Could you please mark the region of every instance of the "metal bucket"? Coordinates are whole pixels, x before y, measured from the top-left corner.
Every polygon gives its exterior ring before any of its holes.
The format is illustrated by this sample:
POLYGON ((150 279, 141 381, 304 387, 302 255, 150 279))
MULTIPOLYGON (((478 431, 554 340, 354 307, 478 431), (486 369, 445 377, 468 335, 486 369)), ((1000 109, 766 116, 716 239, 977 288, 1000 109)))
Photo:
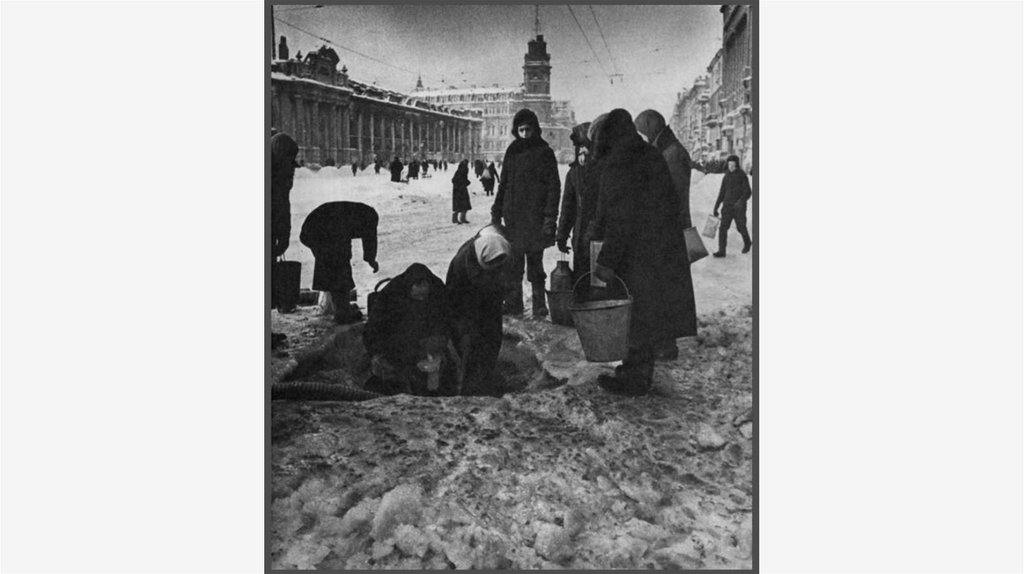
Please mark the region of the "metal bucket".
POLYGON ((552 291, 548 290, 546 294, 552 322, 555 324, 566 326, 573 326, 573 318, 569 308, 572 306, 574 296, 572 291, 552 291))
MULTIPOLYGON (((631 318, 632 298, 625 283, 617 277, 626 289, 627 299, 619 299, 581 302, 575 301, 570 309, 577 332, 587 360, 593 362, 608 362, 622 360, 627 356, 629 344, 629 330, 631 318)), ((592 274, 588 272, 577 280, 575 288, 585 276, 592 274)))

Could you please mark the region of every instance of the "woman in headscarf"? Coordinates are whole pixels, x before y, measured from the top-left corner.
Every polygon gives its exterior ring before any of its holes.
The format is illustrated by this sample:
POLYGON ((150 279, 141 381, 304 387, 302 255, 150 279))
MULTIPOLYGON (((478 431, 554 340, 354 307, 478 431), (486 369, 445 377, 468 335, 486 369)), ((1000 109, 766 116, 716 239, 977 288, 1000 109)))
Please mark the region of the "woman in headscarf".
POLYGON ((566 178, 562 199, 556 236, 557 247, 563 253, 570 253, 569 236, 572 235, 573 267, 573 280, 577 279, 589 270, 589 244, 584 241, 584 236, 596 210, 596 190, 589 188, 584 174, 590 166, 587 158, 591 142, 587 135, 591 123, 587 122, 574 127, 570 136, 575 148, 575 160, 571 163, 566 178))
POLYGON ((466 211, 471 210, 471 206, 468 188, 470 181, 468 177, 468 160, 462 160, 459 164, 457 169, 451 181, 453 185, 452 208, 452 223, 458 224, 465 223, 469 223, 466 217, 466 211))
POLYGON ((462 394, 478 394, 489 389, 486 383, 496 364, 502 341, 503 269, 511 258, 511 247, 505 236, 505 231, 499 226, 491 225, 484 228, 473 237, 462 245, 450 263, 446 279, 446 288, 458 351, 462 367, 462 394))
POLYGON ((373 375, 366 385, 367 390, 386 394, 405 393, 424 395, 455 393, 455 358, 449 351, 452 333, 444 283, 423 264, 414 263, 401 274, 390 280, 373 298, 364 333, 364 344, 372 360, 373 375))
POLYGON ((633 297, 628 355, 614 376, 600 375, 598 385, 611 392, 632 395, 647 394, 653 382, 654 349, 657 342, 696 334, 696 316, 687 312, 685 294, 691 282, 682 228, 679 224, 679 202, 668 167, 662 154, 639 136, 629 113, 621 108, 610 112, 595 143, 596 153, 602 166, 599 183, 600 207, 598 232, 604 243, 593 272, 612 287, 620 277, 633 297))

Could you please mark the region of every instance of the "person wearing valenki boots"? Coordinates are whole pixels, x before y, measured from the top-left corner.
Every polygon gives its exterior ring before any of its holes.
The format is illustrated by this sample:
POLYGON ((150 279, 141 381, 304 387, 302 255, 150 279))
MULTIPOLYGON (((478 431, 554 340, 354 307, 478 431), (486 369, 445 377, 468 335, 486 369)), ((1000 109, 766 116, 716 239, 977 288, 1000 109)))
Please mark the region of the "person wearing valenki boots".
POLYGON ((747 201, 752 197, 752 191, 747 175, 739 166, 739 157, 733 154, 727 158, 727 170, 722 182, 719 195, 714 206, 713 214, 717 217, 721 206, 721 221, 719 229, 719 250, 712 255, 720 258, 726 256, 727 238, 730 225, 735 222, 736 229, 740 234, 744 242, 742 253, 747 254, 753 245, 746 226, 746 219, 747 201))
POLYGON ((469 223, 466 218, 466 211, 470 210, 471 206, 468 188, 470 181, 468 177, 468 160, 462 160, 459 165, 452 179, 453 189, 452 209, 453 213, 452 218, 452 223, 460 224, 463 223, 469 223))
POLYGON ((506 272, 507 285, 503 312, 508 315, 521 315, 524 310, 522 281, 525 265, 527 278, 532 285, 533 317, 539 318, 547 315, 545 284, 546 274, 543 268, 543 250, 554 245, 561 186, 554 151, 541 136, 538 118, 534 112, 524 108, 513 117, 512 132, 516 138, 507 148, 496 195, 491 211, 493 224, 500 224, 503 220, 514 252, 506 272))
POLYGON ((684 286, 688 279, 689 269, 682 228, 679 224, 680 202, 667 163, 659 150, 641 139, 628 112, 620 108, 609 113, 595 141, 597 161, 601 164, 596 238, 605 242, 593 270, 594 274, 610 285, 618 284, 617 276, 624 282, 633 298, 629 331, 629 353, 614 376, 600 375, 597 383, 608 392, 629 395, 646 395, 653 383, 654 359, 656 343, 696 333, 695 317, 686 313, 684 286))

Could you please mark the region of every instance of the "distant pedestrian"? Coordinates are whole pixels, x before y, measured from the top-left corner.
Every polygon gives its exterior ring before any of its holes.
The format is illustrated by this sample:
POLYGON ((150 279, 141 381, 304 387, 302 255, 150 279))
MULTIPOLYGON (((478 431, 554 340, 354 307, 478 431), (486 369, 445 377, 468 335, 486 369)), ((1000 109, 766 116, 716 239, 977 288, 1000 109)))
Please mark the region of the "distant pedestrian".
POLYGON ((452 208, 452 223, 459 224, 466 223, 470 223, 466 218, 466 212, 471 209, 470 197, 468 190, 470 183, 468 176, 468 160, 463 160, 459 165, 451 181, 453 185, 452 208))
POLYGON ((687 283, 692 283, 682 229, 679 223, 679 201, 666 161, 658 150, 642 140, 628 112, 621 108, 610 112, 595 142, 596 154, 601 165, 599 186, 600 212, 596 239, 604 241, 593 271, 596 276, 614 288, 619 277, 625 283, 633 300, 629 330, 629 351, 622 365, 616 368, 615 376, 599 375, 599 386, 610 392, 631 395, 647 394, 653 382, 654 350, 658 342, 696 334, 696 316, 687 313, 684 295, 687 283))
POLYGON ((419 175, 419 161, 415 159, 412 159, 409 164, 408 175, 408 180, 418 179, 419 175))
POLYGON ((498 178, 498 174, 493 162, 490 162, 484 170, 480 177, 483 188, 485 192, 485 196, 493 196, 495 184, 498 178))
MULTIPOLYGON (((285 253, 290 243, 290 192, 293 186, 295 170, 297 166, 296 158, 300 149, 294 139, 285 132, 275 132, 270 139, 271 159, 271 269, 273 274, 274 260, 285 253)), ((272 348, 282 344, 286 338, 283 333, 272 332, 271 337, 272 348)), ((271 308, 278 308, 277 289, 271 288, 271 308)))
POLYGON ((334 319, 340 323, 353 323, 363 318, 355 304, 350 304, 350 295, 355 287, 350 260, 352 256, 351 240, 358 238, 362 240, 363 258, 376 274, 380 270, 376 260, 377 252, 377 228, 379 220, 378 214, 372 207, 361 203, 338 201, 323 204, 314 209, 304 221, 299 240, 312 251, 315 259, 312 289, 330 293, 336 310, 334 319))
POLYGON ((474 172, 477 178, 480 179, 485 169, 485 165, 483 161, 478 159, 473 162, 474 172))
POLYGON ((523 108, 514 115, 512 129, 515 139, 507 148, 504 157, 508 164, 502 171, 491 213, 493 223, 504 222, 513 251, 512 261, 507 270, 508 283, 505 301, 505 313, 512 315, 522 314, 524 310, 522 281, 525 265, 527 278, 532 286, 533 317, 538 318, 547 315, 545 287, 546 274, 543 267, 543 253, 545 248, 555 244, 559 198, 561 189, 556 158, 553 150, 541 136, 538 118, 533 111, 523 108))
POLYGON ((389 167, 391 174, 391 182, 400 182, 402 181, 401 177, 404 166, 397 155, 396 155, 391 163, 389 167))
POLYGON ((353 161, 351 166, 351 170, 354 177, 357 175, 358 166, 358 162, 353 161))
POLYGON ((500 226, 489 225, 462 245, 450 263, 445 283, 451 310, 457 348, 462 365, 462 394, 475 394, 484 390, 484 383, 488 380, 496 365, 503 338, 502 333, 503 269, 510 259, 511 247, 500 226))
POLYGON ((745 172, 740 168, 738 156, 732 155, 727 158, 727 171, 722 180, 720 191, 714 207, 713 214, 718 217, 721 206, 721 223, 718 231, 719 237, 719 250, 712 255, 716 257, 726 257, 728 229, 734 221, 736 228, 745 243, 741 253, 748 253, 753 245, 746 226, 746 219, 747 201, 752 197, 752 192, 748 178, 745 172))
POLYGON ((382 165, 382 160, 378 158, 377 157, 374 161, 374 169, 375 175, 379 175, 382 165))

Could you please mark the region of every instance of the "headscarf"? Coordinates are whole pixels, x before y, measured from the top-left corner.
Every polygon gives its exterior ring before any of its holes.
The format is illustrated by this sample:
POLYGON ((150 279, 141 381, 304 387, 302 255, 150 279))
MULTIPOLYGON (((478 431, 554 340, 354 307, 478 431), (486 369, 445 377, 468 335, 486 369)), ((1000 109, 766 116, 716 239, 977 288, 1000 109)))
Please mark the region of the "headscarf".
POLYGON ((591 125, 591 122, 584 122, 573 127, 571 132, 570 139, 576 147, 590 147, 591 141, 588 136, 588 132, 591 125))
POLYGON ((655 142, 667 125, 663 115, 651 108, 640 113, 635 120, 635 126, 637 131, 645 136, 650 144, 654 144, 655 142))
POLYGON ((506 155, 518 153, 526 149, 542 145, 547 145, 546 141, 542 139, 539 121, 535 113, 527 107, 518 111, 513 118, 512 127, 512 132, 515 139, 513 141, 506 150, 506 155), (519 126, 525 124, 533 127, 530 139, 524 139, 519 136, 518 131, 519 126))
POLYGON ((597 151, 599 144, 598 140, 600 135, 599 133, 605 122, 609 114, 605 113, 600 115, 592 121, 588 130, 588 138, 591 142, 590 151, 597 151))
POLYGON ((497 230, 490 226, 481 230, 473 244, 477 259, 481 267, 486 270, 492 270, 499 267, 510 258, 512 253, 510 244, 497 230))
POLYGON ((595 147, 598 157, 605 156, 611 149, 642 140, 630 115, 625 109, 618 108, 609 113, 599 132, 595 147))

